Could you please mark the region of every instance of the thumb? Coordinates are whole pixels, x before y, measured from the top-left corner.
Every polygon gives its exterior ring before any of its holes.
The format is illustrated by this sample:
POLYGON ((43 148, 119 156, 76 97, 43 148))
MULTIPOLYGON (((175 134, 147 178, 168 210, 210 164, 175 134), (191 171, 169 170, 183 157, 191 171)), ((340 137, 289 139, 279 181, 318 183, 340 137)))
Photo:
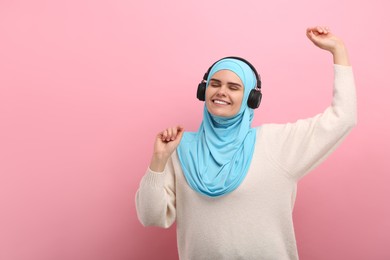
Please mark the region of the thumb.
POLYGON ((307 34, 307 36, 312 43, 318 47, 320 47, 321 42, 320 37, 319 37, 312 31, 308 31, 307 34))
POLYGON ((182 137, 184 132, 184 128, 183 127, 179 125, 178 127, 177 125, 177 135, 176 139, 179 141, 180 141, 182 137))
POLYGON ((316 36, 312 30, 308 30, 306 34, 309 39, 313 41, 316 39, 316 36))

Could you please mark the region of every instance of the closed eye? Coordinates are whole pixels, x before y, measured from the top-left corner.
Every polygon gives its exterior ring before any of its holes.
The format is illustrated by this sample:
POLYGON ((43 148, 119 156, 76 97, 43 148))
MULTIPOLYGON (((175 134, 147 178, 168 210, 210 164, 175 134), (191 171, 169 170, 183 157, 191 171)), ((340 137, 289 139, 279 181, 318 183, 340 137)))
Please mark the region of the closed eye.
POLYGON ((234 90, 238 90, 241 88, 239 86, 235 85, 231 85, 230 84, 229 89, 234 90))
MULTIPOLYGON (((227 82, 227 84, 230 90, 234 90, 233 91, 242 89, 242 86, 240 84, 233 82, 227 82)), ((212 78, 211 80, 210 78, 209 86, 214 87, 221 87, 222 83, 220 80, 212 78)))
POLYGON ((221 85, 221 81, 216 79, 210 79, 209 86, 216 87, 217 87, 221 85))

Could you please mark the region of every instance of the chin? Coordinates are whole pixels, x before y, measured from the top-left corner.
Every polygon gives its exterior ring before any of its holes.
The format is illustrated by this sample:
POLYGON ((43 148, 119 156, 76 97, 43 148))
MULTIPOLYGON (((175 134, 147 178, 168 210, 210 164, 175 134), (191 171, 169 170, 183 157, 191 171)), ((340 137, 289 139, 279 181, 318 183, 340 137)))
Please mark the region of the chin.
POLYGON ((213 104, 209 105, 206 106, 206 107, 209 113, 214 116, 225 117, 231 117, 237 114, 239 112, 237 111, 232 111, 232 107, 215 107, 215 105, 213 104))
POLYGON ((227 112, 217 111, 209 110, 208 108, 208 111, 211 115, 221 117, 230 117, 234 115, 234 114, 227 112))

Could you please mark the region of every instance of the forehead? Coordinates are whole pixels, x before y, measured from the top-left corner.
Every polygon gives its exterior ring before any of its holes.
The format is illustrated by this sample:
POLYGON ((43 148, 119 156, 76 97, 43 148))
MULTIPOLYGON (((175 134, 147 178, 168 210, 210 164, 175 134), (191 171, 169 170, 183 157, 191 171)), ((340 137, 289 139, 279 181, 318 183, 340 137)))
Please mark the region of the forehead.
POLYGON ((230 70, 226 70, 220 70, 216 72, 212 75, 211 80, 214 79, 221 81, 226 81, 236 83, 242 85, 244 85, 243 84, 240 78, 237 74, 230 70))

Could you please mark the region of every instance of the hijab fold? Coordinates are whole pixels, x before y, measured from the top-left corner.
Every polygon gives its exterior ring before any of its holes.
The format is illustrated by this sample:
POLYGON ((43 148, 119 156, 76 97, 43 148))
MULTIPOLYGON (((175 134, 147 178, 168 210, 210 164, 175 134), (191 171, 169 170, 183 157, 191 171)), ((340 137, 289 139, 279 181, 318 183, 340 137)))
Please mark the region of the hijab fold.
POLYGON ((250 91, 256 86, 256 78, 253 71, 246 63, 236 59, 230 58, 220 60, 211 68, 207 81, 207 86, 210 79, 218 70, 229 70, 238 75, 244 85, 244 95, 240 110, 237 114, 231 117, 221 117, 210 114, 205 103, 203 115, 203 120, 197 132, 185 132, 177 149, 179 159, 187 182, 192 189, 204 195, 211 197, 218 197, 229 193, 235 190, 243 181, 248 171, 253 155, 256 138, 256 130, 250 127, 253 119, 253 110, 247 106, 247 102, 250 91))

